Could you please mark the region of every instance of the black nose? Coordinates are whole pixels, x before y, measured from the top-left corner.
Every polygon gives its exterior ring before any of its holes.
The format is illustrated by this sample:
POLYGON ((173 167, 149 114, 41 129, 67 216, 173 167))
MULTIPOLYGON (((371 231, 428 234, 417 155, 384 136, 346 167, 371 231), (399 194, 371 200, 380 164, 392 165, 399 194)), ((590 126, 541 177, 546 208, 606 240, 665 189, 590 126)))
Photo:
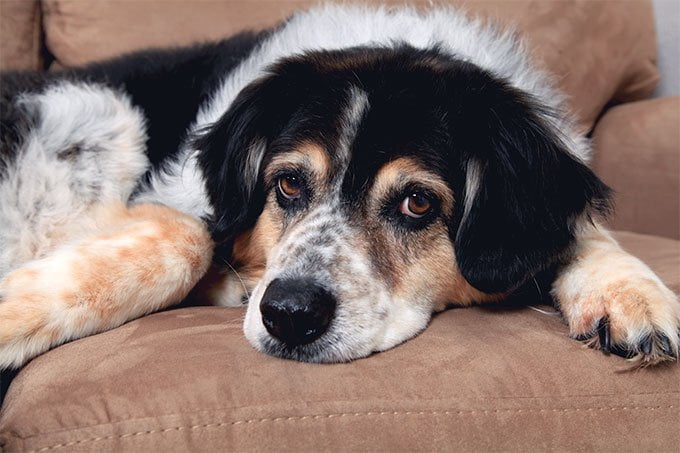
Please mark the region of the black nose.
POLYGON ((269 333, 283 342, 291 346, 310 343, 322 335, 327 329, 334 315, 336 304, 336 300, 332 294, 322 287, 308 279, 275 279, 269 285, 262 298, 260 306, 263 323, 269 333))

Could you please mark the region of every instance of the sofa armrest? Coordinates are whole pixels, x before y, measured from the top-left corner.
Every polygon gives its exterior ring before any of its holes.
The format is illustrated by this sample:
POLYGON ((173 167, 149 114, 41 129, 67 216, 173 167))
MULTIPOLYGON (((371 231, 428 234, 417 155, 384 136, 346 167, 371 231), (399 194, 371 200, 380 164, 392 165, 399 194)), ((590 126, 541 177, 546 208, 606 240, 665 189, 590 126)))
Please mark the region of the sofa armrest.
POLYGON ((678 129, 680 122, 680 96, 675 96, 620 105, 612 109, 603 116, 594 131, 594 145, 593 168, 600 177, 615 190, 616 211, 609 222, 613 228, 658 235, 680 239, 680 133, 678 129))

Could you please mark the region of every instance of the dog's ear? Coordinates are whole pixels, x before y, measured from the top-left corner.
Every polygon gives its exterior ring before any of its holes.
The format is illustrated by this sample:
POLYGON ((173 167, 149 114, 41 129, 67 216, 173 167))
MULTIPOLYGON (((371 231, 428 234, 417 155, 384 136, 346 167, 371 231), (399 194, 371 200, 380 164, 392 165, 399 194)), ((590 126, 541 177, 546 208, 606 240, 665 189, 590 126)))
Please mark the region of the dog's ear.
POLYGON ((283 95, 278 88, 276 75, 271 75, 250 84, 242 90, 225 113, 216 122, 197 134, 192 141, 193 149, 198 150, 197 158, 204 177, 206 188, 215 213, 208 222, 214 239, 218 244, 228 245, 235 236, 253 226, 264 207, 265 197, 260 170, 269 142, 280 130, 285 110, 283 95))
POLYGON ((569 151, 567 141, 550 125, 551 113, 525 94, 504 85, 492 99, 477 103, 469 120, 474 121, 474 134, 467 133, 465 139, 459 141, 463 146, 460 168, 465 184, 460 187, 463 193, 454 211, 454 228, 451 232, 458 265, 463 276, 476 288, 487 293, 509 292, 559 260, 572 244, 577 223, 589 220, 590 214, 603 213, 608 209, 609 188, 596 177, 589 168, 569 151))

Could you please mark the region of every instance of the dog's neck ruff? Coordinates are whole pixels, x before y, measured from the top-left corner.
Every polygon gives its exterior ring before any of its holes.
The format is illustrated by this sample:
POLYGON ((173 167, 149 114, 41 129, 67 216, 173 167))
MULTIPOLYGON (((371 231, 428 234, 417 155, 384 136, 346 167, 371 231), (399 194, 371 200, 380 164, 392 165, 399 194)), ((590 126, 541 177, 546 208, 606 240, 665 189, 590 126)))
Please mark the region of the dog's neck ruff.
MULTIPOLYGON (((227 111, 242 89, 255 80, 265 75, 268 67, 282 58, 320 50, 337 50, 360 46, 370 46, 388 48, 404 44, 422 49, 438 47, 441 51, 472 63, 507 81, 514 86, 541 99, 550 108, 560 109, 562 99, 544 74, 531 67, 527 53, 522 43, 511 30, 501 30, 477 20, 470 19, 460 12, 450 8, 438 8, 422 14, 411 8, 390 9, 355 6, 325 5, 295 15, 267 38, 223 80, 209 101, 200 107, 199 112, 189 131, 188 137, 211 126, 227 111)), ((198 217, 205 218, 213 214, 196 157, 196 151, 185 141, 173 162, 168 162, 152 176, 135 201, 159 202, 198 217)), ((571 148, 583 159, 587 160, 588 146, 584 143, 575 143, 571 148)), ((558 130, 573 131, 570 119, 559 121, 558 130)), ((578 135, 565 133, 566 138, 578 135)))

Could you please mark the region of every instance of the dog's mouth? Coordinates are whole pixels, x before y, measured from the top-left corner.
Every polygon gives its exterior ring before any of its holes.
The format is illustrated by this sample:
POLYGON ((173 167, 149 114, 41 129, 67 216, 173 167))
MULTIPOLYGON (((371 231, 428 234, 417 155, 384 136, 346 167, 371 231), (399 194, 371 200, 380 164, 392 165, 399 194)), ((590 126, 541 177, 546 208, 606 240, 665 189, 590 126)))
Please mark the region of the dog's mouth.
POLYGON ((310 343, 295 345, 287 344, 269 335, 264 335, 260 338, 258 348, 263 352, 269 355, 280 358, 312 363, 333 363, 346 362, 354 359, 357 357, 345 357, 336 351, 338 342, 336 338, 335 342, 332 334, 327 334, 310 343))

